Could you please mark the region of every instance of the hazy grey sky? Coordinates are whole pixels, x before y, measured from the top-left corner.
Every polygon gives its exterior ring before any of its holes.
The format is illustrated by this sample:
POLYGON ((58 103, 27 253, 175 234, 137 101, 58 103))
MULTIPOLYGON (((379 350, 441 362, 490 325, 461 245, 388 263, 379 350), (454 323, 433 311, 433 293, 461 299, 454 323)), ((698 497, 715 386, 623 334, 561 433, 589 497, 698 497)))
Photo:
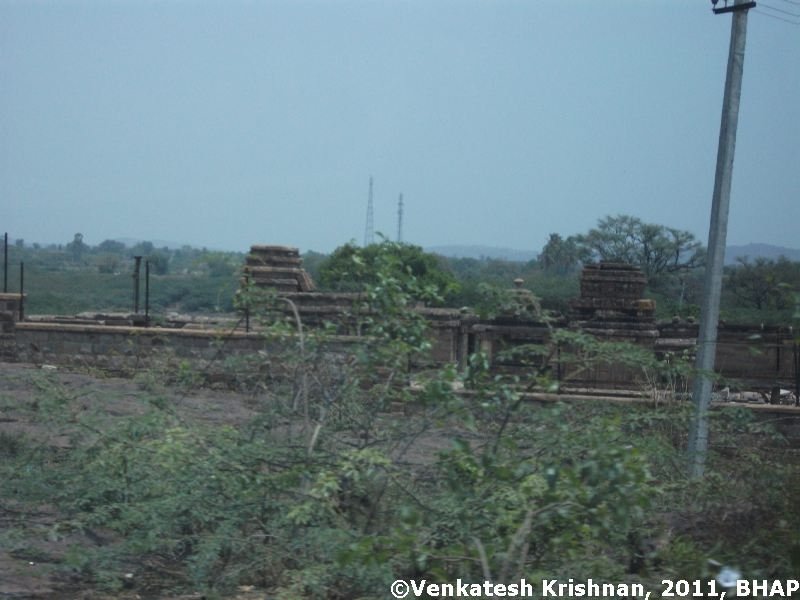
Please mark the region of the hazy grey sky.
MULTIPOLYGON (((375 229, 395 237, 398 194, 405 198, 404 240, 422 245, 477 244, 540 250, 551 231, 567 235, 585 231, 604 215, 622 213, 689 230, 706 240, 731 18, 713 15, 706 0, 475 0, 81 1, 0 0, 0 230, 30 242, 67 242, 79 231, 90 244, 118 237, 164 240, 242 251, 254 243, 278 243, 327 252, 351 239, 363 241, 369 175, 374 177, 375 229)), ((800 21, 768 6, 800 14, 800 5, 789 0, 765 0, 750 15, 728 242, 738 244, 759 241, 797 247, 800 224, 800 28, 763 13, 800 21)))

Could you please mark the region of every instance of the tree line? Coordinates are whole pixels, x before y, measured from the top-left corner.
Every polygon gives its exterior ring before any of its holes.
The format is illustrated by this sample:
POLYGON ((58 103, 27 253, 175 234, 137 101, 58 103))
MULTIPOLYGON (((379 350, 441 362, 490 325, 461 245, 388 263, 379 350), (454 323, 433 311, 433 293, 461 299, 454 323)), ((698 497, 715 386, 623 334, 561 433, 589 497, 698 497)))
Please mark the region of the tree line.
MULTIPOLYGON (((648 281, 647 296, 657 300, 657 316, 663 318, 699 316, 706 248, 691 232, 645 221, 629 215, 605 216, 586 233, 565 237, 552 232, 536 259, 525 263, 494 259, 450 258, 431 254, 416 246, 383 242, 393 247, 398 260, 398 269, 436 288, 443 305, 455 307, 468 306, 483 314, 492 315, 491 303, 497 304, 503 290, 511 288, 515 279, 522 279, 525 286, 539 296, 545 308, 562 312, 569 311, 569 301, 579 295, 579 276, 583 264, 604 261, 628 263, 640 267, 648 281)), ((722 317, 731 322, 789 324, 800 291, 800 263, 782 257, 777 260, 741 257, 735 265, 726 267, 723 292, 722 317)), ((350 291, 374 282, 374 258, 380 245, 363 249, 351 242, 338 248, 328 257, 311 252, 307 265, 323 290, 350 291)))
MULTIPOLYGON (((698 316, 707 249, 690 232, 647 222, 628 215, 601 218, 597 226, 584 234, 562 238, 557 234, 551 234, 538 259, 539 265, 543 270, 567 276, 586 262, 602 260, 626 262, 640 267, 648 279, 648 292, 662 303, 662 317, 672 313, 684 316, 698 316)), ((764 258, 736 257, 736 264, 725 267, 723 285, 722 316, 730 321, 783 324, 790 323, 800 290, 800 263, 781 257, 776 260, 764 258)))
MULTIPOLYGON (((491 315, 502 291, 511 288, 515 279, 521 278, 549 310, 568 312, 570 300, 579 294, 579 275, 583 264, 600 261, 626 262, 640 267, 648 279, 647 295, 657 301, 657 317, 698 317, 706 249, 691 232, 645 221, 630 215, 605 216, 587 232, 566 237, 552 232, 536 259, 526 263, 484 258, 449 258, 427 252, 418 246, 385 241, 364 248, 350 241, 328 254, 312 251, 303 253, 304 264, 321 291, 355 291, 376 283, 377 257, 393 255, 397 274, 412 277, 435 290, 442 306, 469 307, 484 315, 491 315)), ((131 274, 134 256, 140 256, 149 263, 151 275, 162 278, 154 289, 156 305, 202 311, 233 311, 232 299, 244 261, 244 253, 216 251, 185 246, 179 248, 157 247, 147 240, 130 245, 109 238, 92 247, 79 232, 71 240, 63 244, 38 245, 16 240, 11 249, 11 263, 24 261, 42 284, 51 296, 60 290, 55 273, 81 273, 86 286, 108 286, 109 278, 131 274)), ((800 263, 785 258, 773 259, 740 257, 735 265, 726 267, 723 290, 722 317, 731 322, 788 324, 800 290, 800 263)), ((86 292, 64 284, 61 302, 46 301, 32 307, 43 312, 59 312, 83 305, 70 295, 86 292)), ((124 308, 129 300, 121 290, 114 298, 99 297, 113 308, 124 308)))
MULTIPOLYGON (((647 590, 663 589, 664 580, 713 581, 720 565, 729 565, 750 580, 784 580, 800 572, 800 514, 796 501, 800 472, 791 447, 770 421, 742 408, 711 411, 710 471, 705 480, 689 479, 683 467, 689 415, 687 403, 531 403, 518 380, 491 372, 486 354, 474 352, 462 372, 450 364, 415 373, 409 381, 408 363, 429 363, 428 321, 414 308, 418 301, 435 302, 437 280, 426 277, 434 262, 406 262, 420 251, 385 241, 373 247, 343 250, 341 278, 353 274, 372 279, 360 289, 363 311, 354 311, 358 329, 371 333, 351 340, 346 361, 335 358, 341 340, 331 329, 303 329, 264 304, 252 316, 259 321, 265 351, 218 361, 213 370, 168 355, 149 371, 138 371, 133 384, 114 392, 110 382, 80 384, 56 371, 25 370, 0 397, 0 412, 24 426, 0 431, 0 498, 7 555, 21 565, 46 563, 47 569, 25 570, 31 574, 50 572, 85 595, 228 598, 248 592, 279 600, 378 600, 395 581, 541 581, 546 578, 643 584, 647 590), (214 381, 240 393, 221 396, 201 387, 214 381)), ((651 375, 648 391, 669 393, 688 372, 681 361, 658 360, 647 350, 562 329, 549 339, 508 349, 541 389, 556 389, 551 360, 564 360, 584 371, 609 360, 651 375)))
POLYGON ((150 241, 140 241, 130 245, 117 240, 107 239, 96 245, 87 244, 82 233, 76 233, 70 241, 58 244, 27 244, 19 238, 10 245, 8 254, 10 291, 18 290, 20 262, 25 264, 24 290, 27 295, 27 314, 75 314, 85 311, 102 311, 127 312, 132 310, 134 257, 142 257, 141 272, 143 278, 147 262, 151 276, 150 303, 153 313, 176 312, 232 312, 234 295, 238 286, 241 266, 244 262, 244 253, 217 251, 185 245, 179 248, 157 247, 150 241))
POLYGON ((94 246, 85 243, 83 233, 74 233, 73 240, 63 244, 56 243, 44 245, 36 243, 29 245, 22 239, 18 239, 13 243, 12 252, 14 259, 48 270, 88 269, 105 274, 120 274, 130 270, 133 258, 137 256, 150 263, 151 272, 156 275, 202 273, 209 274, 213 276, 230 275, 242 264, 243 253, 217 251, 184 245, 179 248, 157 247, 150 241, 139 241, 130 246, 119 240, 107 239, 94 246))

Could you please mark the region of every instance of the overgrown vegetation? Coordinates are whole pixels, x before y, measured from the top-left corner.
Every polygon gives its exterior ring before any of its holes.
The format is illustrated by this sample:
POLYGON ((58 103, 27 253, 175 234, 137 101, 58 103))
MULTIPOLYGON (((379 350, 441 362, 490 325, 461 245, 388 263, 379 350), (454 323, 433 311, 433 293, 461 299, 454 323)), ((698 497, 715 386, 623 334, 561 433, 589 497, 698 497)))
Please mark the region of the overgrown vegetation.
MULTIPOLYGON (((61 566, 86 584, 112 590, 131 584, 142 594, 192 590, 222 597, 239 585, 253 585, 279 600, 385 598, 394 579, 424 579, 437 582, 589 577, 608 582, 644 582, 656 590, 664 577, 691 579, 710 576, 708 558, 738 567, 749 579, 791 577, 799 570, 800 470, 780 436, 745 409, 713 414, 710 475, 703 483, 686 480, 684 449, 689 414, 681 403, 662 403, 658 406, 581 404, 535 405, 524 395, 526 382, 490 374, 485 355, 473 354, 465 374, 450 367, 410 377, 409 364, 429 351, 425 321, 411 308, 420 298, 435 301, 436 290, 399 266, 387 247, 376 256, 375 279, 363 287, 363 338, 346 355, 334 351, 336 339, 323 330, 311 331, 267 305, 264 313, 265 349, 246 366, 230 364, 231 384, 249 391, 253 417, 233 428, 188 417, 177 402, 167 402, 160 383, 149 379, 129 414, 113 416, 44 373, 33 378, 39 392, 24 408, 6 397, 2 410, 25 412, 39 433, 0 437, 0 507, 19 533, 7 536, 23 556, 32 525, 28 514, 54 505, 58 518, 48 535, 65 537, 78 530, 103 539, 94 548, 76 547, 61 566), (57 451, 46 440, 69 438, 67 448, 57 451), (269 353, 277 342, 283 345, 280 357, 269 353)), ((652 370, 650 380, 663 386, 681 370, 674 365, 658 365, 625 345, 607 346, 586 335, 561 339, 586 366, 612 358, 652 370)), ((547 361, 552 347, 521 347, 536 385, 551 388, 547 361)), ((202 377, 181 378, 187 398, 202 377)))
POLYGON ((427 297, 428 302, 441 303, 456 293, 459 287, 453 274, 442 266, 442 259, 432 254, 424 252, 422 247, 385 240, 380 243, 370 245, 363 248, 351 243, 338 247, 319 267, 319 283, 323 289, 348 292, 361 291, 365 285, 377 285, 379 274, 391 270, 393 276, 401 280, 412 276, 419 286, 432 288, 436 295, 427 297))
MULTIPOLYGON (((647 296, 656 300, 657 318, 698 317, 703 276, 704 250, 690 232, 644 222, 630 215, 605 216, 588 233, 566 237, 552 233, 537 259, 526 263, 493 259, 449 258, 429 254, 417 246, 386 241, 363 249, 349 242, 328 255, 308 250, 303 256, 304 265, 322 291, 358 291, 366 283, 374 283, 374 260, 387 247, 392 247, 397 269, 436 289, 439 306, 470 307, 480 314, 487 314, 486 299, 503 296, 517 278, 541 300, 542 308, 567 313, 570 300, 578 296, 581 263, 599 260, 625 261, 641 267, 648 277, 647 296)), ((151 242, 141 242, 131 247, 110 239, 89 247, 78 233, 70 243, 43 247, 18 240, 10 247, 10 289, 18 289, 18 264, 24 261, 29 314, 73 314, 83 311, 131 311, 133 304, 133 256, 141 256, 151 267, 151 307, 155 314, 167 312, 232 312, 233 298, 238 285, 245 254, 184 247, 179 249, 155 248, 151 242)), ((720 317, 728 323, 786 325, 791 321, 792 296, 800 290, 800 263, 784 259, 744 259, 726 268, 720 317)))
POLYGON ((186 246, 178 249, 157 248, 150 242, 141 242, 131 247, 114 240, 106 240, 94 247, 84 243, 82 234, 78 233, 71 242, 64 245, 29 246, 19 239, 9 250, 9 283, 12 290, 19 290, 19 264, 24 263, 24 285, 27 296, 26 310, 27 314, 62 314, 73 315, 83 311, 132 312, 134 303, 133 278, 134 256, 142 257, 140 269, 140 309, 144 311, 144 291, 145 263, 150 263, 150 307, 154 313, 174 312, 229 312, 233 310, 233 296, 239 284, 240 268, 244 261, 244 253, 210 251, 186 246))

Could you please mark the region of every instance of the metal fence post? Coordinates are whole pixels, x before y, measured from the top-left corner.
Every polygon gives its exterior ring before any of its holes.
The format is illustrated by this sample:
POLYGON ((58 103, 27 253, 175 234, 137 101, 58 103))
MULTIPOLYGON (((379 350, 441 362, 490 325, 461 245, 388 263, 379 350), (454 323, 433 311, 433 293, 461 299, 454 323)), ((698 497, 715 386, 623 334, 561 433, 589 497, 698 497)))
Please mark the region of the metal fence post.
POLYGON ((20 279, 19 316, 19 320, 21 323, 24 319, 24 262, 20 262, 20 279))

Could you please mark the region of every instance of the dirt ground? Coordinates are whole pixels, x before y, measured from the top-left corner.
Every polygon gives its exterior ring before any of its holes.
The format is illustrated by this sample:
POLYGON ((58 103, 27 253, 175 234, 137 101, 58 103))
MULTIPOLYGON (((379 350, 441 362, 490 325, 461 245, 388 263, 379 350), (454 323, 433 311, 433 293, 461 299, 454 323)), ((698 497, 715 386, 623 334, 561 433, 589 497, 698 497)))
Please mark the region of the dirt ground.
MULTIPOLYGON (((194 600, 202 598, 201 594, 163 595, 147 592, 147 558, 130 566, 131 572, 118 574, 126 586, 122 592, 111 595, 102 592, 78 573, 65 568, 66 560, 71 547, 91 548, 100 547, 115 540, 113 532, 100 530, 64 531, 55 527, 63 519, 54 505, 24 506, 15 503, 7 482, 0 479, 0 599, 129 600, 194 600)), ((124 379, 0 362, 0 443, 22 434, 51 448, 67 450, 71 442, 67 435, 54 435, 52 429, 31 418, 31 409, 43 396, 57 392, 64 399, 76 421, 82 411, 98 412, 110 420, 136 414, 144 410, 142 397, 152 393, 151 385, 158 385, 144 378, 124 379)), ((158 386, 158 395, 184 419, 189 422, 236 426, 244 424, 257 415, 254 396, 221 389, 195 388, 189 394, 177 388, 166 388, 158 386)), ((451 430, 431 429, 417 439, 414 447, 403 459, 414 468, 423 467, 452 438, 453 426, 459 430, 459 437, 467 437, 458 425, 451 425, 451 430)), ((236 600, 255 600, 269 597, 264 591, 244 586, 229 598, 236 600)), ((763 407, 781 411, 780 415, 765 415, 798 424, 794 407, 763 407)), ((703 528, 703 523, 690 524, 684 517, 676 517, 675 532, 703 528)), ((739 523, 741 519, 732 511, 730 523, 739 523)), ((798 435, 793 440, 800 440, 800 429, 793 429, 798 435)), ((386 418, 397 418, 393 413, 386 418)), ((719 531, 713 531, 716 540, 719 531)))
MULTIPOLYGON (((65 569, 65 557, 71 547, 99 547, 113 541, 115 533, 103 531, 72 531, 65 533, 55 528, 60 516, 56 506, 19 506, 7 499, 13 496, 0 480, 0 600, 13 599, 105 600, 109 599, 184 600, 203 598, 199 595, 165 596, 146 592, 146 582, 136 579, 146 570, 146 564, 132 565, 128 590, 111 595, 99 591, 77 573, 65 569)), ((19 433, 53 448, 68 450, 71 441, 67 435, 53 433, 53 429, 31 419, 31 409, 46 392, 55 390, 65 398, 76 421, 82 411, 96 411, 109 419, 137 414, 144 410, 141 398, 151 383, 144 379, 127 379, 64 371, 56 368, 0 362, 0 441, 11 439, 19 433)), ((158 393, 187 422, 237 426, 256 416, 254 397, 226 390, 194 389, 189 393, 159 386, 158 393)), ((403 456, 408 465, 424 465, 440 450, 447 437, 433 429, 417 439, 414 447, 403 456)), ((243 585, 232 598, 236 600, 253 600, 267 597, 264 592, 243 585)))
MULTIPOLYGON (((104 544, 104 531, 53 535, 53 529, 58 517, 56 508, 51 506, 21 507, 0 499, 0 599, 92 599, 119 598, 125 600, 145 597, 134 591, 109 596, 95 591, 76 574, 65 573, 60 566, 70 546, 104 544), (25 530, 25 539, 19 540, 19 529, 25 530)), ((134 414, 142 408, 137 398, 142 392, 141 382, 117 378, 99 378, 84 374, 70 373, 55 369, 42 369, 29 365, 0 363, 0 435, 13 435, 20 432, 56 447, 68 447, 67 437, 51 437, 29 420, 20 408, 35 402, 43 386, 53 385, 70 396, 75 410, 89 410, 102 402, 110 418, 134 414)), ((227 391, 202 390, 186 395, 177 390, 166 390, 166 397, 186 419, 234 425, 247 421, 255 414, 248 406, 248 397, 227 391)), ((235 598, 246 600, 265 597, 254 590, 243 587, 235 598)), ((174 600, 202 597, 198 595, 170 596, 174 600)))

